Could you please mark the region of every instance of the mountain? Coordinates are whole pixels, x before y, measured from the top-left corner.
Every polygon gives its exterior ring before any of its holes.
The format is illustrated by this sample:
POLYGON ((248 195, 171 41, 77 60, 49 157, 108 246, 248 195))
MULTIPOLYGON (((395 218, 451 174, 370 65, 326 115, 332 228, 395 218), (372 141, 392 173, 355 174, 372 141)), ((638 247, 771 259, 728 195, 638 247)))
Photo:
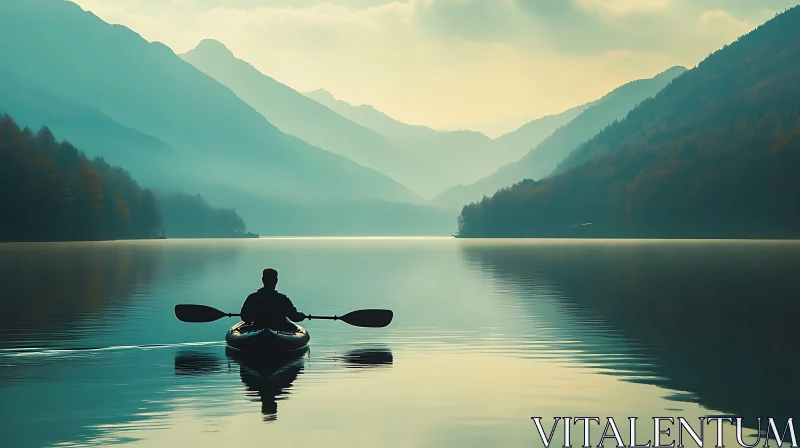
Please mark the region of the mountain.
POLYGON ((516 162, 504 166, 495 172, 470 185, 460 185, 446 191, 436 198, 435 202, 443 206, 458 207, 527 178, 537 180, 551 173, 560 161, 576 148, 616 120, 623 118, 628 112, 645 99, 654 95, 687 69, 683 67, 673 67, 651 78, 633 81, 617 88, 600 99, 593 102, 576 117, 567 124, 559 128, 516 162))
POLYGON ((421 194, 431 196, 438 191, 432 191, 431 181, 439 176, 424 163, 402 150, 383 136, 373 130, 355 123, 317 102, 264 74, 243 60, 237 59, 231 51, 218 41, 205 39, 194 49, 180 56, 185 60, 229 88, 239 97, 259 112, 271 123, 278 127, 281 131, 346 157, 362 165, 373 168, 389 176, 421 194))
POLYGON ((550 115, 533 120, 523 125, 516 130, 503 135, 495 139, 496 144, 506 147, 513 148, 519 151, 519 157, 524 156, 528 152, 539 144, 561 127, 568 124, 577 117, 584 111, 598 102, 596 101, 572 108, 558 114, 550 115))
MULTIPOLYGON (((0 224, 0 241, 61 241, 156 238, 164 232, 171 237, 207 238, 214 237, 252 237, 258 235, 246 233, 246 225, 235 210, 211 206, 198 195, 193 196, 182 193, 163 193, 156 195, 151 190, 141 187, 125 167, 109 164, 104 158, 91 158, 66 140, 58 141, 48 126, 41 126, 36 134, 28 127, 22 127, 6 113, 0 117, 0 177, 0 191, 5 193, 0 198, 0 215, 11 217, 0 224)), ((108 124, 101 120, 98 125, 108 124)))
POLYGON ((766 238, 800 238, 800 181, 796 175, 800 167, 800 7, 793 7, 715 53, 631 111, 626 118, 611 125, 577 149, 564 163, 572 168, 542 181, 527 180, 463 208, 459 221, 460 236, 549 237, 766 238))
POLYGON ((23 78, 9 71, 0 69, 0 115, 5 114, 12 115, 19 126, 38 129, 45 125, 56 135, 71 142, 78 147, 90 158, 103 157, 112 164, 124 166, 128 170, 140 181, 154 181, 160 176, 153 176, 153 160, 167 161, 173 150, 163 141, 118 123, 97 109, 73 102, 59 96, 44 86, 23 78))
POLYGON ((251 192, 275 199, 312 198, 384 199, 394 201, 418 201, 418 197, 397 182, 379 173, 281 132, 226 87, 183 60, 162 44, 148 42, 128 28, 108 24, 73 3, 61 0, 33 0, 22 2, 5 0, 0 3, 0 67, 45 86, 64 98, 97 108, 117 122, 162 140, 176 150, 177 158, 169 167, 171 180, 179 179, 187 190, 200 191, 212 201, 236 206, 237 194, 220 197, 221 187, 229 187, 238 193, 251 192))
POLYGON ((517 130, 493 140, 479 132, 463 130, 455 131, 438 131, 425 126, 409 125, 394 119, 370 105, 354 106, 344 101, 337 99, 327 91, 321 89, 304 93, 308 96, 356 123, 376 131, 407 151, 442 171, 438 193, 453 185, 471 183, 487 175, 504 164, 517 160, 560 126, 568 122, 586 106, 577 107, 563 113, 538 119, 524 125, 517 130))
POLYGON ((402 140, 406 138, 421 138, 437 136, 440 132, 425 126, 407 124, 394 119, 370 105, 364 105, 354 106, 344 101, 336 99, 332 94, 322 89, 304 93, 304 95, 357 123, 393 140, 402 140))
POLYGON ((485 174, 488 165, 492 167, 495 149, 492 140, 480 133, 471 131, 441 132, 424 126, 409 125, 394 119, 369 105, 354 106, 344 101, 336 99, 328 91, 316 90, 304 94, 358 124, 376 131, 409 153, 421 160, 427 165, 438 168, 440 172, 432 197, 440 193, 452 185, 478 178, 485 174))
POLYGON ((440 125, 436 127, 437 130, 444 131, 472 130, 483 134, 493 139, 512 132, 529 122, 535 119, 536 114, 526 113, 528 114, 511 116, 488 121, 466 121, 454 122, 440 125))

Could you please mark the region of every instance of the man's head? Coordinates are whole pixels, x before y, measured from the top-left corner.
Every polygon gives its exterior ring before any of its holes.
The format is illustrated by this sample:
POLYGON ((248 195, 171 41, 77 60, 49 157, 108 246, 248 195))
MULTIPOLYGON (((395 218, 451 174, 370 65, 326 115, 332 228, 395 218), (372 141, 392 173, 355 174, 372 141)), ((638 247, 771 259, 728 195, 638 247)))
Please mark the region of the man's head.
POLYGON ((278 280, 278 273, 276 269, 270 268, 265 268, 262 273, 262 282, 265 288, 272 288, 274 289, 277 284, 278 280))

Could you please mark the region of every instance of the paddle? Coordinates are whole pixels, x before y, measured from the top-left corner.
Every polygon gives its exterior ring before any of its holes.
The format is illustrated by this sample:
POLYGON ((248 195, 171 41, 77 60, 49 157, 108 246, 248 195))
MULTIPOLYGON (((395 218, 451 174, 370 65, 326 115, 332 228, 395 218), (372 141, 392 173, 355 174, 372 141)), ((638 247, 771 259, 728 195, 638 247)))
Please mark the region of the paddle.
MULTIPOLYGON (((390 310, 372 309, 367 309, 350 312, 342 316, 306 316, 306 319, 340 320, 346 323, 354 326, 378 328, 387 326, 391 321, 394 313, 390 310)), ((241 315, 237 314, 225 313, 217 309, 203 305, 179 304, 175 306, 175 314, 178 319, 184 322, 212 322, 224 317, 236 317, 241 315)))
POLYGON ((175 314, 178 319, 185 322, 212 322, 224 317, 230 317, 239 316, 239 314, 235 314, 225 313, 217 309, 203 305, 179 304, 175 306, 175 314))
POLYGON ((393 314, 392 310, 373 309, 366 309, 351 312, 341 316, 306 316, 307 319, 317 319, 340 320, 353 326, 378 328, 387 326, 392 320, 393 314))

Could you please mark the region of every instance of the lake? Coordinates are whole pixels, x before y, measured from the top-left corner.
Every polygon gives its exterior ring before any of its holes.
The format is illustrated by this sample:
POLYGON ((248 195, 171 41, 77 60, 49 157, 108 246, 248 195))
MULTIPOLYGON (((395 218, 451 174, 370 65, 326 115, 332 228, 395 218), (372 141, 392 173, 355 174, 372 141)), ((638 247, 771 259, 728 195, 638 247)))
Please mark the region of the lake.
MULTIPOLYGON (((478 447, 544 446, 532 417, 539 416, 548 434, 556 416, 600 417, 603 425, 591 427, 595 446, 609 417, 614 417, 627 444, 629 416, 640 417, 639 444, 653 438, 652 417, 684 417, 696 427, 699 416, 742 416, 747 440, 757 440, 757 417, 774 417, 782 428, 800 404, 797 377, 797 324, 800 292, 800 243, 783 241, 467 240, 447 238, 263 238, 240 240, 180 240, 0 245, 0 438, 2 447, 141 446, 207 446, 296 444, 303 446, 478 447), (338 315, 361 308, 389 308, 396 314, 391 325, 382 329, 356 328, 341 322, 315 320, 302 322, 312 337, 307 355, 266 370, 226 356, 222 337, 236 318, 201 324, 180 323, 172 313, 175 303, 199 303, 237 314, 246 295, 260 287, 261 268, 272 266, 280 272, 278 289, 288 295, 302 313, 338 315)), ((580 423, 571 429, 572 446, 582 445, 583 429, 580 423)), ((734 425, 722 426, 727 446, 736 446, 734 425)), ((562 429, 556 429, 555 446, 563 446, 562 429)), ((713 439, 716 430, 709 424, 704 438, 713 439)))

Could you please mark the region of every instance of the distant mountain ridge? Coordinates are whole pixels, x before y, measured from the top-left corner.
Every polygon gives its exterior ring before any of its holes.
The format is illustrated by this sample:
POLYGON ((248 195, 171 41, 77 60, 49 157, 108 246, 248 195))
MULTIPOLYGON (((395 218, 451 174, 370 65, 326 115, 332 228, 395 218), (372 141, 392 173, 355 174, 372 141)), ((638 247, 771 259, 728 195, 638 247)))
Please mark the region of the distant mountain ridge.
POLYGON ((372 107, 367 105, 355 106, 335 98, 328 92, 320 89, 304 94, 315 100, 345 117, 363 126, 371 128, 428 165, 436 167, 442 172, 437 180, 433 197, 452 185, 471 179, 479 177, 487 170, 487 166, 493 166, 497 157, 491 139, 480 133, 469 131, 446 132, 434 130, 424 126, 409 125, 394 119, 372 107))
POLYGON ((496 138, 495 142, 500 145, 516 148, 520 148, 525 151, 519 155, 521 157, 534 148, 561 127, 569 123, 587 109, 595 105, 599 99, 567 110, 558 114, 548 115, 531 121, 521 126, 513 131, 496 138))
POLYGON ((191 183, 186 189, 209 192, 205 196, 218 203, 235 203, 224 198, 213 197, 217 187, 226 185, 272 197, 289 198, 293 197, 321 199, 325 197, 376 198, 397 201, 418 201, 418 197, 396 182, 373 170, 365 168, 343 157, 312 146, 296 138, 282 133, 228 89, 178 57, 167 47, 159 43, 149 43, 128 28, 108 24, 73 3, 60 0, 32 0, 23 2, 1 2, 0 7, 0 65, 49 88, 63 97, 95 107, 118 122, 160 139, 175 149, 184 162, 171 165, 171 176, 191 183))
POLYGON ((153 173, 154 165, 151 161, 158 160, 166 163, 173 154, 173 149, 163 141, 117 122, 97 109, 73 102, 59 96, 46 87, 6 70, 0 69, 0 115, 6 113, 13 117, 19 125, 35 130, 45 125, 56 135, 73 143, 91 158, 101 156, 111 163, 122 166, 133 173, 140 182, 162 178, 164 173, 153 173))
POLYGON ((373 130, 355 123, 287 86, 260 72, 247 62, 237 58, 224 44, 212 39, 204 39, 195 48, 179 56, 230 89, 240 98, 249 104, 283 132, 293 135, 307 142, 346 157, 360 164, 374 169, 398 181, 413 190, 429 196, 434 193, 429 180, 437 177, 437 173, 424 163, 401 149, 381 135, 373 130))
POLYGON ((459 234, 466 237, 570 237, 643 238, 800 238, 800 177, 800 58, 800 5, 779 15, 706 58, 697 67, 680 76, 653 97, 642 102, 623 119, 610 126, 572 152, 553 176, 540 181, 527 180, 462 209, 459 234))
POLYGON ((445 226, 430 207, 415 207, 417 221, 406 219, 407 203, 418 204, 424 200, 397 181, 371 168, 282 132, 226 87, 182 59, 162 43, 151 43, 124 26, 108 24, 71 2, 60 0, 2 1, 0 8, 0 68, 42 86, 70 104, 79 104, 98 111, 123 126, 161 141, 174 150, 167 163, 145 156, 138 163, 151 167, 154 179, 146 184, 152 188, 180 189, 198 193, 211 203, 234 208, 252 229, 264 234, 273 234, 270 228, 303 229, 314 235, 335 235, 347 230, 347 225, 358 220, 370 223, 369 232, 374 235, 403 235, 405 227, 415 234, 446 235, 454 231, 455 217, 445 226), (290 205, 304 221, 291 222, 280 214, 290 205), (324 206, 330 219, 318 211, 324 206), (395 216, 392 223, 382 218, 395 216))
POLYGON ((504 164, 518 160, 524 154, 562 125, 567 123, 589 105, 580 106, 561 113, 534 120, 507 134, 496 139, 491 139, 482 133, 473 131, 440 131, 424 126, 406 124, 393 118, 369 105, 354 106, 344 101, 336 99, 333 95, 321 88, 304 94, 357 123, 374 130, 388 138, 402 148, 444 171, 439 187, 439 193, 454 185, 473 182, 487 175, 504 164))
POLYGON ((418 125, 410 125, 394 119, 370 105, 362 105, 354 106, 342 100, 338 100, 329 92, 323 89, 319 89, 302 94, 324 105, 359 124, 375 131, 391 139, 401 139, 409 137, 431 137, 443 133, 426 126, 418 125))
POLYGON ((442 194, 434 200, 442 206, 459 207, 492 194, 502 188, 510 186, 524 179, 537 180, 550 174, 569 153, 616 120, 623 118, 640 102, 654 95, 687 69, 683 67, 673 67, 651 78, 633 81, 620 86, 600 99, 588 104, 579 115, 550 135, 518 161, 504 166, 490 175, 472 184, 453 187, 442 194))

